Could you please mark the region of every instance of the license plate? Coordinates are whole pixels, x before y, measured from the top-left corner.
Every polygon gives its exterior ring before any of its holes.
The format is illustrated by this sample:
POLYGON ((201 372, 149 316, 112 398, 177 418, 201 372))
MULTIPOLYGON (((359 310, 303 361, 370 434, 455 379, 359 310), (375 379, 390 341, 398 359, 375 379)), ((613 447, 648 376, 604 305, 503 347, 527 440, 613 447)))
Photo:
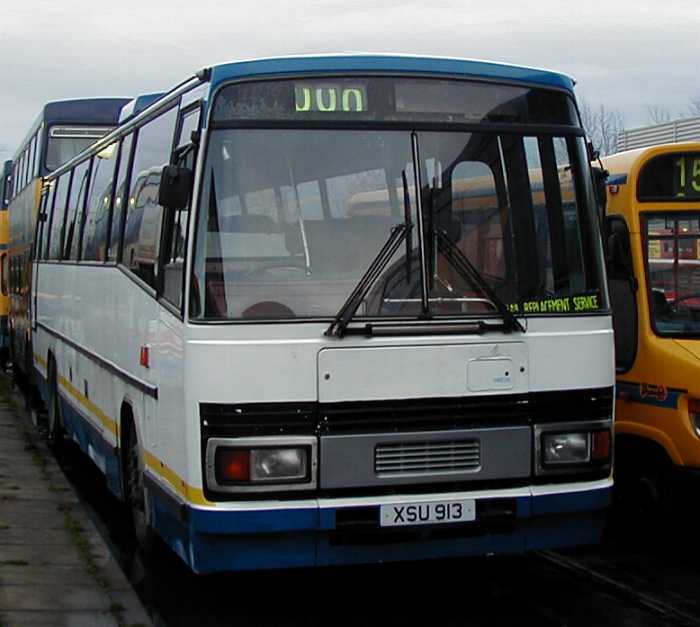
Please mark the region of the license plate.
POLYGON ((475 502, 472 498, 463 500, 435 501, 405 504, 380 505, 380 527, 388 527, 467 522, 476 520, 475 502))

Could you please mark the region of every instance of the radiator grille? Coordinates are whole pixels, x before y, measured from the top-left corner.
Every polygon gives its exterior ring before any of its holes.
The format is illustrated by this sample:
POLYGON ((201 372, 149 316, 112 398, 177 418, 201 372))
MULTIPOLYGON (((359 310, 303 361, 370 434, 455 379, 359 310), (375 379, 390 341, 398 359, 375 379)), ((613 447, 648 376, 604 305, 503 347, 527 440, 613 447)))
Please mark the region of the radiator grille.
POLYGON ((474 471, 480 468, 481 464, 480 440, 470 439, 470 440, 427 442, 409 442, 394 444, 379 444, 375 450, 375 472, 378 476, 397 475, 407 475, 474 471))

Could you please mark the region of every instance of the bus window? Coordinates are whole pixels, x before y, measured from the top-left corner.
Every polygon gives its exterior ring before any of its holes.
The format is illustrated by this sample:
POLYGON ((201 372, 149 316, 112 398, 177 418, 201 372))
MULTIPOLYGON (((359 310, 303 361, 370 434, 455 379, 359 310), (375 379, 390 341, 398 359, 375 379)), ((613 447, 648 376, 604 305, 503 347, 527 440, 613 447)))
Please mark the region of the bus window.
POLYGON ((116 183, 110 231, 109 245, 107 256, 107 261, 116 261, 118 257, 122 227, 125 213, 124 211, 127 201, 127 190, 128 177, 133 141, 133 135, 129 135, 121 141, 118 173, 115 180, 116 183))
POLYGON ((644 217, 643 226, 646 243, 646 251, 647 275, 649 279, 649 292, 650 312, 654 328, 659 334, 677 337, 690 336, 696 337, 700 329, 700 213, 687 211, 682 214, 648 214, 644 217))
POLYGON ((200 112, 200 108, 197 108, 188 112, 183 116, 179 133, 179 138, 177 144, 178 147, 184 146, 192 141, 192 133, 198 130, 199 126, 200 112))
POLYGON ((147 124, 139 130, 131 174, 131 181, 124 236, 122 262, 138 276, 155 288, 157 271, 156 261, 159 253, 162 213, 162 208, 158 204, 158 193, 162 166, 169 164, 178 110, 173 108, 147 124))
POLYGON ((88 193, 88 201, 86 206, 82 242, 81 260, 105 260, 105 254, 113 181, 117 156, 118 142, 107 147, 95 156, 88 193))
POLYGON ((50 126, 45 160, 47 169, 51 171, 57 168, 79 154, 96 141, 108 133, 112 129, 108 127, 94 127, 77 125, 73 126, 54 126, 50 126))
POLYGON ((34 174, 36 155, 37 135, 35 134, 31 141, 28 156, 28 180, 31 180, 34 176, 34 174))
POLYGON ((66 204, 70 188, 71 176, 71 172, 65 172, 56 182, 55 200, 50 221, 50 232, 49 251, 48 258, 54 260, 59 260, 63 258, 63 252, 65 237, 65 226, 66 204))
POLYGON ((48 199, 44 209, 45 217, 43 228, 44 235, 42 245, 42 249, 37 252, 37 258, 44 259, 49 259, 49 253, 50 239, 52 214, 56 196, 57 188, 57 182, 53 180, 50 184, 50 188, 48 194, 48 199))
MULTIPOLYGON (((165 253, 163 275, 160 287, 163 297, 181 310, 182 307, 184 267, 185 263, 188 219, 190 206, 174 212, 169 212, 166 216, 164 239, 165 253)), ((183 149, 189 146, 189 149, 179 150, 176 164, 187 168, 194 172, 197 151, 196 145, 192 143, 192 134, 199 129, 200 107, 184 113, 181 121, 177 149, 183 149)))
POLYGON ((66 212, 66 229, 65 242, 63 254, 63 259, 78 260, 80 229, 89 174, 90 161, 88 160, 75 167, 73 173, 73 178, 68 205, 66 212))

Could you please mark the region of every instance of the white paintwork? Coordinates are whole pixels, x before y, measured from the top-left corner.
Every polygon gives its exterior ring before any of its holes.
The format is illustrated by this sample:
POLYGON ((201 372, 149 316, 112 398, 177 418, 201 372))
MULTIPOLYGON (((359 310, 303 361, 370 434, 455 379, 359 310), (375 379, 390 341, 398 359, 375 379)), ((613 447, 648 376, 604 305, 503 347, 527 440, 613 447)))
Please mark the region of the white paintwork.
MULTIPOLYGON (((324 337, 325 324, 297 323, 273 325, 186 325, 117 268, 43 263, 37 269, 38 320, 138 378, 158 386, 158 401, 99 367, 73 349, 37 328, 34 350, 45 359, 50 349, 56 357, 59 371, 82 393, 87 380, 90 400, 112 419, 118 421, 122 401, 131 403, 136 414, 138 434, 149 450, 193 487, 202 487, 198 406, 200 402, 235 402, 359 400, 504 393, 493 380, 491 365, 484 366, 481 360, 499 359, 513 363, 512 386, 506 393, 612 386, 614 374, 611 320, 604 316, 542 318, 529 320, 526 334, 450 337, 381 338, 349 337, 342 339, 324 337), (144 344, 150 347, 151 369, 139 366, 139 350, 144 344)), ((115 446, 117 440, 86 407, 80 408, 115 446)))
POLYGON ((378 399, 395 399, 466 396, 472 384, 476 384, 478 390, 488 394, 502 393, 502 389, 487 382, 488 376, 481 369, 485 366, 489 371, 494 357, 501 357, 498 361, 516 365, 517 373, 512 373, 513 367, 507 368, 513 392, 527 392, 528 359, 527 346, 522 342, 497 341, 490 343, 454 343, 445 345, 376 347, 372 348, 325 348, 318 353, 318 400, 325 402, 378 399))

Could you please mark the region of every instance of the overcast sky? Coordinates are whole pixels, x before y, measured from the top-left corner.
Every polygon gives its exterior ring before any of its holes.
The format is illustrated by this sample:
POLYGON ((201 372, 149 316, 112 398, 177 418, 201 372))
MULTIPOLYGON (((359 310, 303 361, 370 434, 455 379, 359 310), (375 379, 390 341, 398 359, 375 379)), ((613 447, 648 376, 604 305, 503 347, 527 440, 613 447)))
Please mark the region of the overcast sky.
POLYGON ((690 98, 700 96, 700 8, 695 0, 610 0, 606 2, 580 2, 560 0, 535 0, 514 2, 431 0, 394 2, 390 0, 132 0, 5 0, 0 18, 0 63, 3 86, 0 107, 0 158, 10 158, 45 101, 94 96, 131 96, 166 89, 205 66, 224 61, 273 55, 338 51, 398 52, 478 58, 559 70, 578 80, 577 95, 595 107, 601 103, 623 114, 627 128, 647 124, 647 105, 663 107, 675 118, 687 108, 690 98))

